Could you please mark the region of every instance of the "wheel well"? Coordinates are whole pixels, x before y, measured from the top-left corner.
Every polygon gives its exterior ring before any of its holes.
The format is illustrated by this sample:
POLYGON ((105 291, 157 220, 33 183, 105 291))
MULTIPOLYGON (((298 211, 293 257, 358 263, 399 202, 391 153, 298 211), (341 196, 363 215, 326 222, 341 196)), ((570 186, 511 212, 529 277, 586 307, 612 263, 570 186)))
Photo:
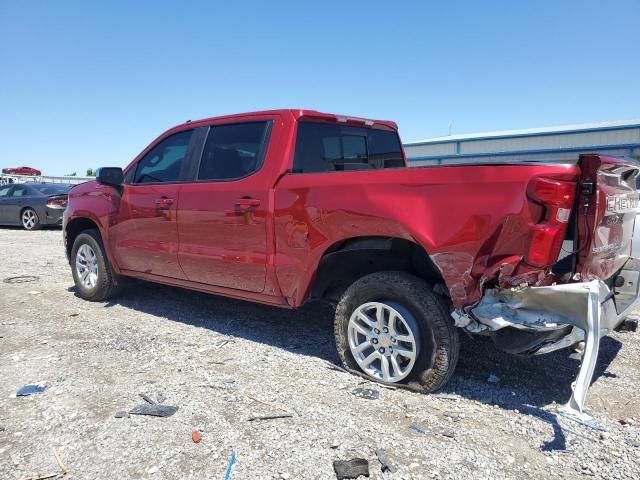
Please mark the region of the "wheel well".
POLYGON ((71 221, 66 227, 65 233, 66 237, 66 249, 69 257, 70 257, 74 242, 78 235, 84 231, 92 229, 99 231, 97 224, 93 221, 89 219, 85 218, 78 218, 71 221))
MULTIPOLYGON (((445 286, 442 276, 427 253, 420 245, 405 239, 384 237, 362 237, 348 240, 330 249, 321 259, 311 288, 310 297, 337 301, 345 290, 354 282, 360 278, 371 273, 382 271, 404 271, 423 279, 434 286, 438 285, 445 286)), ((438 287, 438 293, 448 293, 448 289, 438 287)))

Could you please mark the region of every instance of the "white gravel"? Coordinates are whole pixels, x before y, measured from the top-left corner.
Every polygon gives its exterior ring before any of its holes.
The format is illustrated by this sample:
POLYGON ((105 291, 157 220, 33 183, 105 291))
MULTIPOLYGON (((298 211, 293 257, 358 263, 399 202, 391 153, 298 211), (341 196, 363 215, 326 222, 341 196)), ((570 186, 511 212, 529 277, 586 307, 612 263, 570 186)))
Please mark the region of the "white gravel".
POLYGON ((460 396, 456 400, 382 388, 326 366, 337 361, 333 343, 331 307, 318 303, 293 312, 141 282, 133 284, 122 296, 108 303, 86 303, 74 294, 72 278, 64 256, 60 230, 30 232, 2 227, 0 231, 0 279, 18 275, 37 275, 36 282, 17 284, 0 283, 0 479, 17 479, 58 470, 52 447, 58 451, 71 479, 184 478, 223 478, 231 453, 237 452, 231 479, 287 478, 294 479, 334 479, 332 461, 360 457, 369 459, 371 478, 531 479, 588 476, 617 479, 640 478, 640 342, 638 333, 617 333, 603 340, 596 376, 587 401, 597 423, 607 431, 599 432, 547 412, 554 401, 566 402, 579 365, 566 351, 533 359, 520 359, 500 353, 484 341, 464 341, 457 373, 443 392, 460 396), (142 401, 139 392, 179 407, 178 413, 168 418, 137 416, 114 418, 115 411, 131 409, 142 401), (399 469, 396 474, 382 473, 374 450, 383 447, 399 469), (21 385, 40 382, 48 386, 42 395, 15 397, 21 385), (378 400, 357 399, 351 392, 360 385, 380 390, 378 400), (248 422, 251 416, 291 413, 293 418, 248 422), (198 429, 203 439, 196 445, 190 437, 198 429), (425 435, 409 428, 414 423, 425 435), (621 425, 623 417, 634 425, 621 425))

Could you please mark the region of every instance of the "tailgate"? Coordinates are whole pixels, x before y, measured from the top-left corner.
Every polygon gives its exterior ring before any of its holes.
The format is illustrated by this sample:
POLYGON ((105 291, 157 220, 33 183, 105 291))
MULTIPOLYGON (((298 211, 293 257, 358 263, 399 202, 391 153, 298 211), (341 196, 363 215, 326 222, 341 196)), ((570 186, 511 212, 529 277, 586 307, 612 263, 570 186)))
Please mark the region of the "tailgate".
POLYGON ((579 163, 581 171, 580 188, 577 206, 577 224, 579 249, 576 270, 581 280, 609 279, 621 269, 630 256, 632 239, 638 201, 638 194, 636 188, 636 177, 640 171, 640 165, 635 160, 596 155, 581 155, 579 163))

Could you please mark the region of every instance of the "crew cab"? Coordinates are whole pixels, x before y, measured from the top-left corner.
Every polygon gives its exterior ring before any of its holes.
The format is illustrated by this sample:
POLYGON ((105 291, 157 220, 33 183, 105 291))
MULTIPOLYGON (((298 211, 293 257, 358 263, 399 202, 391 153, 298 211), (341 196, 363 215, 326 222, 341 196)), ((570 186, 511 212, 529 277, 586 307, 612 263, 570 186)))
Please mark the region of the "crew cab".
MULTIPOLYGON (((458 330, 491 337, 499 348, 517 355, 541 354, 587 341, 581 376, 590 378, 600 336, 616 327, 636 302, 640 268, 629 258, 638 198, 635 186, 640 167, 632 160, 584 154, 577 164, 544 163, 484 164, 407 168, 395 122, 356 118, 304 110, 277 110, 188 121, 161 134, 125 168, 101 168, 96 180, 73 187, 64 216, 64 242, 79 296, 100 302, 115 294, 125 276, 288 308, 297 308, 313 297, 336 302, 335 335, 337 348, 346 369, 378 381, 430 392, 443 386, 453 373, 459 353, 458 330)), ((581 411, 585 397, 577 391, 577 406, 581 411)))

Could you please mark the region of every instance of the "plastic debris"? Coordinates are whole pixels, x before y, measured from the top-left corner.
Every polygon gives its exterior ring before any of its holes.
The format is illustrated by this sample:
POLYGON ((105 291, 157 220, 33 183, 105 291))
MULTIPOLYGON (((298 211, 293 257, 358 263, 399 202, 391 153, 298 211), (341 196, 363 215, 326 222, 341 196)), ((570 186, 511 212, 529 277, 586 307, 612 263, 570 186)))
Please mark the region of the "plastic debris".
POLYGON ((334 471, 338 480, 349 479, 356 479, 360 476, 369 477, 369 469, 368 460, 361 458, 355 458, 347 461, 339 460, 333 462, 334 471))
POLYGON ((268 420, 286 418, 291 418, 294 416, 290 414, 283 414, 281 415, 257 416, 251 417, 247 420, 250 421, 255 421, 268 420))
POLYGON ((487 379, 487 382, 492 384, 496 384, 500 383, 501 379, 496 375, 491 373, 487 379))
POLYGON ((352 393, 357 397, 369 400, 375 400, 379 398, 379 391, 377 390, 366 388, 355 388, 352 393))
POLYGON ((408 428, 414 431, 423 435, 427 435, 427 433, 415 424, 411 424, 408 428))
POLYGON ((26 396, 43 393, 46 389, 46 386, 33 384, 31 384, 22 386, 16 393, 16 396, 26 396))
POLYGON ((455 438, 455 432, 450 430, 442 432, 442 435, 448 438, 455 438))
POLYGON ((192 439, 193 442, 197 444, 198 443, 201 441, 201 437, 198 431, 193 431, 191 435, 192 439))
POLYGON ((592 429, 598 431, 606 431, 602 427, 581 415, 577 415, 567 411, 562 410, 558 412, 558 415, 562 417, 575 422, 592 429))
POLYGON ((144 403, 136 406, 128 413, 136 415, 144 415, 164 417, 169 417, 176 413, 179 407, 174 406, 155 404, 144 403))
POLYGON ((126 411, 120 410, 122 411, 117 411, 114 415, 115 418, 128 418, 129 416, 129 415, 126 411))
POLYGON ((381 465, 381 470, 384 474, 384 472, 394 473, 397 471, 397 467, 392 462, 387 453, 384 449, 377 449, 375 452, 381 465))
POLYGON ((229 480, 232 468, 235 462, 235 460, 236 454, 234 450, 231 455, 228 465, 226 470, 224 480, 229 480))

